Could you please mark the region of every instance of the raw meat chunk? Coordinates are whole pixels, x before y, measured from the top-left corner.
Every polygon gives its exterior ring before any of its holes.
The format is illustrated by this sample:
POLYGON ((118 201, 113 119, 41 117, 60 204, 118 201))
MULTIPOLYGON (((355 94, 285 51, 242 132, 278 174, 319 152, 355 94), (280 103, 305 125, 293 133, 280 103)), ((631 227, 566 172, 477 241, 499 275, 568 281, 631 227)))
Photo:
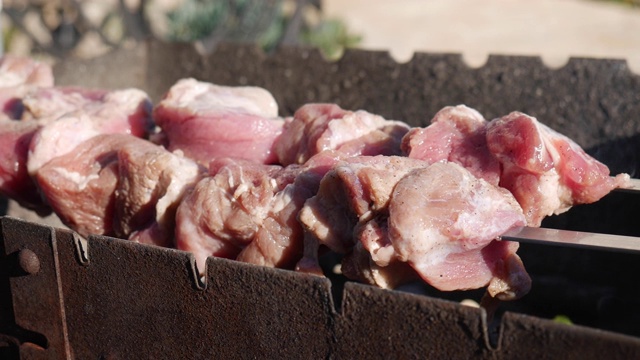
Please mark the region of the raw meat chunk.
POLYGON ((395 184, 407 173, 417 168, 428 166, 426 162, 404 157, 379 155, 372 157, 366 156, 347 158, 340 162, 323 177, 316 195, 307 200, 299 215, 299 219, 306 231, 310 233, 323 245, 338 253, 345 253, 355 245, 354 229, 358 223, 366 221, 374 217, 377 212, 385 211, 395 184))
POLYGON ((9 119, 20 119, 23 109, 22 99, 31 89, 39 87, 51 87, 54 83, 52 68, 47 64, 30 59, 11 55, 4 55, 0 60, 0 108, 1 106, 0 118, 9 119))
POLYGON ((162 129, 162 134, 170 151, 181 150, 187 156, 206 166, 213 158, 230 157, 249 160, 260 163, 275 163, 276 157, 272 150, 274 143, 281 133, 284 121, 277 117, 277 106, 272 96, 266 90, 255 87, 225 87, 197 81, 193 79, 182 79, 173 86, 154 110, 154 117, 158 126, 162 129))
POLYGON ((500 174, 500 164, 488 149, 486 134, 486 121, 480 113, 464 105, 445 107, 436 114, 427 128, 412 128, 402 141, 402 150, 409 157, 424 160, 430 163, 448 161, 456 163, 464 167, 477 177, 482 178, 495 185, 499 184, 500 174))
MULTIPOLYGON (((483 180, 475 177, 465 169, 454 163, 435 163, 427 168, 414 170, 396 184, 389 206, 389 241, 398 260, 409 263, 427 283, 443 291, 480 288, 488 285, 496 275, 505 282, 511 278, 504 279, 504 262, 513 263, 509 259, 516 256, 517 243, 494 241, 503 233, 513 228, 526 225, 522 210, 514 198, 507 190, 494 186, 483 180)), ((528 276, 512 277, 517 280, 497 292, 504 298, 521 296, 529 290, 530 284, 528 276)), ((514 269, 525 273, 523 269, 514 269)))
POLYGON ((196 258, 198 266, 202 269, 208 256, 216 256, 235 259, 253 240, 272 209, 275 195, 286 186, 285 182, 278 182, 278 174, 282 172, 282 166, 257 164, 245 160, 217 159, 209 168, 214 172, 210 177, 206 177, 199 181, 178 207, 176 218, 176 248, 193 252, 196 258))
POLYGON ((40 213, 45 214, 51 211, 44 204, 37 188, 27 171, 27 161, 29 145, 38 127, 36 123, 26 123, 18 121, 5 119, 0 119, 0 163, 0 194, 15 200, 22 206, 28 208, 39 211, 40 213))
POLYGON ((316 193, 322 176, 339 160, 341 154, 326 152, 314 157, 303 166, 291 165, 284 168, 280 166, 256 164, 248 161, 228 159, 216 159, 210 165, 211 177, 202 179, 179 206, 176 219, 177 226, 176 233, 177 248, 194 252, 198 264, 202 270, 207 256, 220 256, 258 265, 283 268, 293 268, 303 255, 303 232, 297 218, 305 200, 316 193))
POLYGON ((32 120, 44 126, 36 133, 31 143, 29 151, 28 168, 29 172, 32 176, 40 167, 55 157, 63 155, 71 151, 78 145, 88 139, 99 134, 112 134, 116 133, 129 134, 139 137, 146 137, 154 126, 151 117, 151 104, 147 95, 140 90, 132 89, 113 91, 97 90, 74 88, 50 88, 36 90, 24 99, 27 112, 32 116, 32 120))
POLYGON ((303 164, 314 155, 327 150, 335 150, 343 153, 347 156, 370 155, 401 155, 400 144, 402 138, 410 128, 402 122, 386 120, 380 116, 361 110, 355 112, 343 110, 339 106, 332 104, 306 104, 296 111, 293 118, 285 123, 282 135, 276 143, 275 150, 281 164, 303 164))
POLYGON ((616 187, 624 186, 630 177, 626 174, 621 174, 614 177, 609 177, 609 169, 603 164, 586 154, 575 142, 540 123, 535 118, 519 112, 514 112, 501 118, 491 121, 488 126, 487 139, 489 149, 503 165, 500 185, 513 193, 523 209, 529 226, 539 226, 543 218, 549 215, 562 213, 575 204, 591 203, 598 200, 616 187))
POLYGON ((140 141, 131 135, 113 134, 95 136, 77 146, 72 153, 54 158, 38 170, 35 177, 44 196, 64 224, 84 236, 93 234, 114 236, 113 230, 115 193, 118 180, 118 172, 117 151, 131 141, 140 141))
POLYGON ((191 188, 201 177, 205 173, 205 169, 201 167, 192 160, 170 152, 163 148, 148 141, 140 139, 129 141, 117 151, 119 180, 116 190, 116 220, 114 224, 114 229, 117 236, 145 243, 168 247, 173 247, 176 209, 187 190, 191 188))
MULTIPOLYGON (((521 296, 529 290, 530 281, 515 252, 519 244, 494 240, 507 230, 525 224, 525 219, 519 204, 509 192, 475 176, 459 165, 449 162, 430 163, 403 157, 362 157, 345 159, 327 173, 322 180, 317 195, 307 200, 298 217, 307 234, 337 253, 345 254, 342 263, 343 272, 346 276, 383 287, 394 287, 418 276, 437 288, 445 291, 478 288, 492 284, 491 294, 502 299, 511 299, 521 296)), ((304 257, 309 261, 306 248, 304 257)))
POLYGON ((153 128, 153 122, 151 118, 152 104, 147 94, 141 90, 132 88, 112 91, 101 89, 93 89, 74 87, 52 87, 35 89, 30 92, 23 98, 24 108, 23 120, 36 121, 43 126, 55 121, 63 115, 72 114, 78 116, 87 115, 107 133, 125 133, 140 137, 146 137, 153 128))

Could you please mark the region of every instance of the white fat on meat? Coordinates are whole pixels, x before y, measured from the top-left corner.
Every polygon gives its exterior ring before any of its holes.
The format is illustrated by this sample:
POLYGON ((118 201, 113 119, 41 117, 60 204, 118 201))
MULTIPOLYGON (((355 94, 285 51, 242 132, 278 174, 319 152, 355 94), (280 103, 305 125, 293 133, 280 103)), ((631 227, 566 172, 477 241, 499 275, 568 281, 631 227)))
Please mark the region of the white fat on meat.
POLYGON ((361 110, 355 111, 347 111, 334 104, 306 104, 296 111, 292 119, 285 122, 283 133, 276 143, 275 148, 280 163, 284 165, 293 164, 303 164, 313 156, 321 152, 331 150, 342 152, 345 156, 374 155, 401 155, 400 144, 402 138, 409 129, 407 124, 397 121, 387 120, 380 116, 361 110))
POLYGON ((611 178, 608 167, 587 154, 572 140, 540 123, 535 118, 519 112, 514 112, 490 122, 487 127, 487 141, 489 149, 502 164, 500 186, 510 190, 523 208, 529 226, 539 226, 545 217, 554 214, 559 214, 568 210, 573 205, 595 202, 615 188, 625 186, 629 180, 629 175, 623 173, 611 178))
POLYGON ((27 167, 29 174, 34 175, 41 167, 52 159, 56 157, 64 155, 70 152, 81 143, 99 134, 100 133, 89 117, 84 114, 79 116, 67 116, 46 126, 41 127, 35 134, 30 144, 28 154, 27 167), (68 135, 73 134, 73 136, 68 135))
POLYGON ((260 87, 248 86, 228 87, 230 86, 221 86, 210 83, 198 81, 192 78, 180 79, 171 89, 169 93, 164 100, 167 104, 179 108, 190 108, 194 114, 204 114, 222 107, 259 116, 274 118, 278 116, 278 107, 276 102, 272 95, 266 90, 260 87))
POLYGON ((273 151, 274 143, 281 133, 284 121, 277 116, 278 110, 274 99, 268 91, 257 87, 226 87, 198 81, 194 79, 182 79, 173 85, 154 110, 153 114, 157 124, 162 130, 159 136, 170 151, 180 150, 187 156, 206 166, 212 158, 232 157, 266 164, 275 163, 277 159, 273 151))

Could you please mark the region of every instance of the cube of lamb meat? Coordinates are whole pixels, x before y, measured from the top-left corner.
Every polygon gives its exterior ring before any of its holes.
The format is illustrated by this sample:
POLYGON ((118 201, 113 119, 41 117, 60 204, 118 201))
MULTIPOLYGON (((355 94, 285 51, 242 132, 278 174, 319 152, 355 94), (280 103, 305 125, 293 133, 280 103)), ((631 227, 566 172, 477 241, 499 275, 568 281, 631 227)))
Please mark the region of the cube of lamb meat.
POLYGON ((489 285, 493 295, 508 299, 523 295, 529 288, 529 279, 522 267, 518 267, 517 244, 493 240, 511 228, 524 225, 524 217, 518 204, 509 192, 474 176, 456 163, 440 162, 430 165, 426 162, 409 158, 380 156, 347 159, 328 172, 322 180, 318 194, 307 201, 298 216, 307 234, 336 252, 346 254, 343 260, 343 272, 349 277, 363 280, 382 287, 392 287, 413 279, 418 275, 435 287, 444 290, 472 289, 489 285))
POLYGON ((304 256, 298 265, 298 270, 311 273, 321 273, 318 258, 319 245, 323 245, 336 253, 347 254, 356 246, 359 238, 356 234, 367 236, 369 232, 361 231, 366 223, 386 214, 389 199, 394 186, 400 178, 413 169, 428 166, 428 162, 396 156, 381 156, 363 156, 341 158, 321 179, 317 192, 305 202, 298 217, 305 231, 304 240, 304 256))
POLYGON ((401 179, 394 189, 389 206, 388 233, 389 243, 379 248, 392 247, 394 256, 400 261, 408 262, 426 282, 443 291, 479 288, 493 283, 489 290, 493 295, 505 300, 517 298, 527 293, 530 287, 530 280, 515 253, 519 243, 498 241, 494 240, 508 230, 525 225, 525 217, 514 196, 505 189, 494 186, 482 179, 477 178, 464 168, 454 163, 436 163, 426 168, 414 170, 401 179))
POLYGON ((167 247, 174 247, 175 212, 185 193, 205 174, 206 170, 192 160, 170 152, 162 147, 145 140, 127 142, 117 151, 119 175, 119 180, 116 190, 116 220, 114 224, 114 231, 117 236, 130 239, 138 242, 167 247))
POLYGON ((50 87, 54 85, 54 81, 52 69, 49 65, 32 59, 9 55, 4 55, 0 60, 0 118, 9 119, 21 119, 23 108, 22 99, 31 89, 39 87, 50 87))
POLYGON ((211 176, 201 179, 178 207, 176 218, 176 248, 193 252, 200 269, 204 269, 205 261, 208 256, 215 256, 235 259, 256 237, 266 219, 270 217, 270 213, 277 209, 282 200, 277 195, 293 180, 290 173, 279 166, 258 164, 245 160, 225 158, 214 160, 210 166, 211 176))
POLYGON ((37 121, 42 125, 46 125, 55 121, 62 116, 70 114, 78 116, 87 115, 100 125, 105 133, 125 133, 140 137, 147 137, 154 127, 151 117, 152 106, 149 96, 143 91, 135 88, 116 90, 95 89, 75 87, 51 87, 35 89, 26 94, 23 100, 24 108, 23 120, 30 121, 37 121))
POLYGON ((390 196, 397 181, 410 171, 420 167, 425 167, 430 165, 423 161, 395 156, 363 156, 343 159, 322 178, 317 194, 306 201, 300 213, 299 218, 306 231, 313 233, 320 243, 339 253, 345 253, 356 243, 352 232, 358 223, 372 219, 378 212, 386 210, 390 196))
POLYGON ((118 180, 118 170, 117 151, 132 140, 142 141, 129 135, 117 134, 95 136, 81 143, 70 153, 53 159, 41 167, 36 173, 36 180, 48 204, 52 207, 63 223, 84 236, 92 234, 114 236, 113 225, 115 209, 115 191, 118 180))
POLYGON ((176 217, 176 248, 194 252, 199 268, 203 269, 207 256, 219 256, 259 265, 283 268, 293 268, 300 259, 303 251, 303 233, 297 217, 306 199, 314 195, 324 174, 338 162, 342 155, 329 151, 315 156, 302 166, 292 165, 284 167, 273 165, 264 165, 236 159, 218 159, 211 162, 209 169, 211 176, 201 180, 179 206, 176 217))
POLYGON ((283 133, 276 143, 275 148, 280 163, 284 165, 293 164, 303 164, 314 155, 327 150, 335 150, 343 153, 347 156, 370 155, 401 155, 400 144, 402 138, 410 128, 402 122, 386 120, 380 116, 361 110, 355 112, 343 110, 339 106, 332 104, 307 104, 298 109, 291 120, 287 120, 284 126, 283 133))
POLYGON ((598 200, 615 188, 625 186, 630 178, 628 174, 620 174, 615 177, 609 177, 609 170, 605 165, 588 155, 574 142, 565 136, 538 122, 535 118, 519 112, 514 112, 501 118, 495 119, 488 124, 487 139, 489 149, 502 164, 501 186, 510 190, 523 208, 529 226, 539 226, 543 218, 549 215, 562 213, 575 204, 591 203, 598 200))
POLYGON ((37 211, 43 215, 52 211, 44 203, 34 181, 32 180, 27 171, 27 162, 29 145, 38 128, 38 124, 5 119, 0 119, 0 163, 0 194, 15 200, 22 206, 37 211))
POLYGON ((35 135, 29 147, 28 170, 31 175, 35 174, 40 167, 55 157, 63 155, 71 151, 78 145, 88 139, 99 134, 129 134, 139 137, 147 137, 154 126, 151 117, 151 102, 145 93, 136 89, 131 89, 112 91, 84 89, 78 88, 50 88, 40 89, 30 93, 25 99, 26 112, 31 116, 30 122, 36 122, 43 126, 35 135))
POLYGON ((282 132, 283 120, 277 117, 277 105, 270 93, 259 87, 225 87, 189 79, 182 79, 174 85, 155 108, 153 114, 157 124, 162 130, 160 138, 164 138, 169 151, 180 150, 187 156, 206 166, 213 158, 232 157, 268 164, 277 162, 272 146, 282 132))
POLYGON ((500 176, 500 162, 492 155, 487 146, 486 127, 487 122, 479 112, 464 105, 454 106, 446 107, 437 113, 426 128, 412 128, 402 141, 402 151, 409 157, 424 160, 430 163, 442 161, 448 161, 456 163, 464 167, 477 177, 482 178, 495 185, 499 184, 500 176))

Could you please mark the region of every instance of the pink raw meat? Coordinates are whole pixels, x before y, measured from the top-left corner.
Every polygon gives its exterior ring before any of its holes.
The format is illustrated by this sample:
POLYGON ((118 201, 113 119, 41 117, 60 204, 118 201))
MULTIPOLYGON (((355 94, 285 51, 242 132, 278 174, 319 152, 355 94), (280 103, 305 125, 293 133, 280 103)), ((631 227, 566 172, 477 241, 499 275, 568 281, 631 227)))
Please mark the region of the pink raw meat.
POLYGON ((44 204, 37 188, 27 171, 27 158, 29 145, 38 127, 36 123, 28 123, 12 120, 4 119, 0 119, 0 160, 0 194, 17 201, 21 206, 35 210, 43 214, 50 212, 50 209, 44 204))
POLYGON ((353 112, 344 110, 333 104, 307 104, 298 109, 291 120, 286 121, 282 135, 276 143, 275 150, 281 164, 303 164, 314 155, 327 150, 333 150, 341 152, 348 156, 371 155, 401 155, 400 144, 402 138, 410 128, 402 122, 386 120, 380 116, 361 110, 353 112))
POLYGON ((282 170, 281 166, 257 164, 245 160, 219 159, 209 168, 215 173, 199 181, 178 207, 176 218, 176 248, 193 252, 200 269, 204 269, 205 260, 209 256, 215 256, 235 259, 245 247, 252 242, 271 209, 275 194, 287 185, 278 182, 277 177, 282 170))
POLYGON ((277 117, 277 106, 272 96, 266 90, 256 87, 225 87, 197 81, 193 79, 182 79, 175 84, 156 107, 153 113, 157 124, 162 130, 162 135, 166 140, 166 145, 170 151, 180 150, 188 157, 206 166, 213 158, 230 157, 249 160, 260 163, 275 163, 276 157, 272 150, 274 143, 281 133, 284 121, 277 117))
POLYGON ((28 58, 10 55, 4 55, 0 60, 0 117, 7 119, 18 119, 21 117, 23 108, 22 99, 30 90, 38 87, 51 87, 54 83, 52 68, 47 64, 28 58))
POLYGON ((77 116, 86 115, 93 119, 105 133, 125 133, 140 137, 146 137, 153 128, 153 123, 151 119, 152 104, 147 94, 141 90, 137 89, 106 90, 75 87, 51 87, 31 90, 23 99, 24 108, 23 120, 37 121, 43 126, 55 121, 62 116, 71 114, 77 116))
POLYGON ((519 112, 514 112, 501 118, 491 121, 488 126, 487 139, 489 149, 502 164, 501 186, 510 190, 523 208, 529 226, 539 226, 543 218, 549 215, 562 213, 575 204, 591 203, 598 200, 615 188, 626 185, 630 176, 626 174, 620 174, 615 177, 610 177, 609 170, 605 165, 588 155, 574 142, 565 136, 554 131, 530 116, 519 112))
POLYGON ((35 176, 44 196, 64 224, 84 236, 93 234, 114 236, 113 230, 115 193, 118 180, 118 172, 117 151, 129 142, 141 140, 129 135, 114 134, 95 136, 76 147, 73 152, 53 159, 39 169, 35 176))
POLYGON ((305 200, 316 193, 322 176, 338 161, 339 155, 331 151, 315 156, 303 166, 291 165, 284 168, 280 166, 256 164, 245 160, 219 159, 212 162, 209 168, 212 177, 202 179, 179 206, 176 219, 176 234, 177 248, 194 252, 199 266, 202 270, 207 256, 218 256, 232 258, 244 262, 266 266, 292 269, 303 255, 303 232, 297 218, 305 200))
POLYGON ((469 171, 454 163, 436 163, 428 167, 413 171, 399 181, 394 190, 389 205, 389 242, 398 260, 409 263, 427 283, 443 291, 473 289, 489 285, 493 278, 497 277, 503 282, 516 281, 500 288, 494 295, 504 300, 516 298, 525 294, 530 289, 530 280, 523 268, 517 268, 505 273, 505 266, 514 266, 519 260, 515 253, 518 243, 494 241, 503 233, 513 228, 526 225, 522 210, 512 195, 507 191, 475 177, 469 171))
POLYGON ((317 194, 306 201, 304 206, 300 212, 299 219, 306 231, 311 234, 323 245, 338 253, 346 253, 355 245, 354 229, 359 222, 367 221, 375 216, 377 212, 385 211, 394 186, 406 173, 420 167, 429 166, 426 162, 405 157, 381 156, 364 156, 344 159, 327 172, 320 183, 317 194))
POLYGON ((176 209, 185 194, 205 174, 205 169, 200 166, 190 159, 171 153, 162 147, 141 139, 133 140, 118 149, 117 155, 118 159, 119 179, 116 191, 116 219, 114 223, 114 229, 117 236, 131 239, 138 242, 168 247, 173 247, 176 209))
POLYGON ((402 139, 402 150, 409 157, 424 160, 430 163, 442 161, 448 161, 456 163, 464 167, 477 177, 482 178, 495 185, 499 184, 500 174, 500 165, 497 159, 492 155, 487 146, 486 131, 486 121, 479 112, 464 105, 445 107, 436 114, 432 120, 430 125, 425 128, 414 128, 402 139))
POLYGON ((112 91, 75 88, 50 88, 34 91, 24 100, 27 110, 31 117, 30 122, 36 122, 43 126, 34 136, 29 148, 28 169, 31 175, 35 174, 39 168, 54 158, 68 153, 81 143, 99 134, 129 134, 139 137, 146 137, 154 126, 151 117, 151 104, 147 95, 142 91, 135 89, 112 91))

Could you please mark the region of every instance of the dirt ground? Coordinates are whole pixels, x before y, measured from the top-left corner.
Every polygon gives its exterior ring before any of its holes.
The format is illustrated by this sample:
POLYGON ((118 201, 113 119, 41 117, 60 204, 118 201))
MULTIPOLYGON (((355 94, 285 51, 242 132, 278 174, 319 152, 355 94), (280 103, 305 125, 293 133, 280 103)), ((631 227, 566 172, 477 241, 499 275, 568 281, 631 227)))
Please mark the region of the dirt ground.
POLYGON ((640 73, 640 7, 610 2, 582 0, 483 0, 397 0, 392 2, 383 0, 323 0, 323 9, 326 15, 344 20, 351 32, 362 35, 361 47, 366 49, 389 50, 398 61, 408 61, 415 51, 462 53, 471 66, 481 66, 489 54, 540 55, 547 64, 556 67, 563 65, 570 56, 626 59, 636 73, 640 73))

